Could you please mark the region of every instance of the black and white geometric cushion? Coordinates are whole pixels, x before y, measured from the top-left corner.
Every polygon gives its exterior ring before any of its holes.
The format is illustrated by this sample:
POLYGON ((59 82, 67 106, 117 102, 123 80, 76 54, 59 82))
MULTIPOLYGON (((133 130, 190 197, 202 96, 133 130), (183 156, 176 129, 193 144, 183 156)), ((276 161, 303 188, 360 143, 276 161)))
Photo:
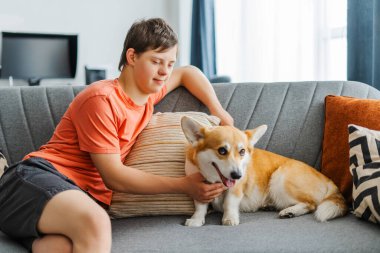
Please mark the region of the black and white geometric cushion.
POLYGON ((0 151, 0 176, 2 175, 4 171, 8 166, 7 161, 1 150, 0 151))
POLYGON ((380 176, 380 131, 371 130, 357 125, 350 124, 348 127, 349 132, 350 160, 350 171, 353 177, 353 205, 354 213, 357 217, 376 223, 380 223, 380 176))

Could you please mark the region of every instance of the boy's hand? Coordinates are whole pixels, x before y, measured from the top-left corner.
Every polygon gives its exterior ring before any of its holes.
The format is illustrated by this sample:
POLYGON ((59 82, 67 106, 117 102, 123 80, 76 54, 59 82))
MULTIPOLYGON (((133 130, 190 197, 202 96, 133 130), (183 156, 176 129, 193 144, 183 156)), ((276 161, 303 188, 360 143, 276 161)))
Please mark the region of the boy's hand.
POLYGON ((234 124, 234 120, 230 114, 225 110, 222 108, 221 108, 214 110, 210 110, 211 114, 216 116, 220 118, 221 120, 220 126, 221 125, 226 125, 233 126, 234 124))
POLYGON ((202 203, 208 203, 212 201, 222 193, 225 189, 224 185, 222 183, 218 183, 210 184, 206 183, 204 177, 199 173, 194 173, 196 174, 192 174, 185 177, 186 181, 186 193, 193 199, 202 203))

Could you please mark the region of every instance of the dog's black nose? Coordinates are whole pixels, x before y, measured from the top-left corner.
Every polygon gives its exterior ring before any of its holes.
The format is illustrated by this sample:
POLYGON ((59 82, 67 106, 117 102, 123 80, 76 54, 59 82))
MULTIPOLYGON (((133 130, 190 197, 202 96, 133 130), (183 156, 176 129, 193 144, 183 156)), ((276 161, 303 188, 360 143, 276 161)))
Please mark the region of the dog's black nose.
POLYGON ((235 171, 231 172, 231 175, 232 179, 240 179, 242 175, 241 174, 239 171, 235 171))

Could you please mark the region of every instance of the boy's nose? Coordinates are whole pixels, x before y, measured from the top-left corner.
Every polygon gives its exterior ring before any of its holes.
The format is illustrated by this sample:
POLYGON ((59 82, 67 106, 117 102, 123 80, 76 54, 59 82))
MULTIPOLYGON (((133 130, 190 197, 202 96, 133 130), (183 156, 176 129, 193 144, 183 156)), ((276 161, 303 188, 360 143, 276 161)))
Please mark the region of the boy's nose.
POLYGON ((161 75, 167 75, 168 73, 168 68, 164 66, 162 66, 161 68, 160 66, 159 73, 161 75))

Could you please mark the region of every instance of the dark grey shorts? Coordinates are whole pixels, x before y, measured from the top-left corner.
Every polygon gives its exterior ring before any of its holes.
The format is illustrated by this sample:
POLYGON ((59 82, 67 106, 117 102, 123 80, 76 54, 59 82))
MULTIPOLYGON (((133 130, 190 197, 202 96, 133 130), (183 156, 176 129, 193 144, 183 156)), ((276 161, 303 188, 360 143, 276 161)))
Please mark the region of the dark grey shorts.
POLYGON ((37 224, 44 208, 47 202, 55 195, 60 192, 73 189, 80 190, 80 188, 71 180, 64 175, 58 172, 51 163, 41 158, 36 157, 14 164, 8 168, 0 179, 0 230, 20 243, 30 251, 34 240, 42 236, 37 230, 37 224))

